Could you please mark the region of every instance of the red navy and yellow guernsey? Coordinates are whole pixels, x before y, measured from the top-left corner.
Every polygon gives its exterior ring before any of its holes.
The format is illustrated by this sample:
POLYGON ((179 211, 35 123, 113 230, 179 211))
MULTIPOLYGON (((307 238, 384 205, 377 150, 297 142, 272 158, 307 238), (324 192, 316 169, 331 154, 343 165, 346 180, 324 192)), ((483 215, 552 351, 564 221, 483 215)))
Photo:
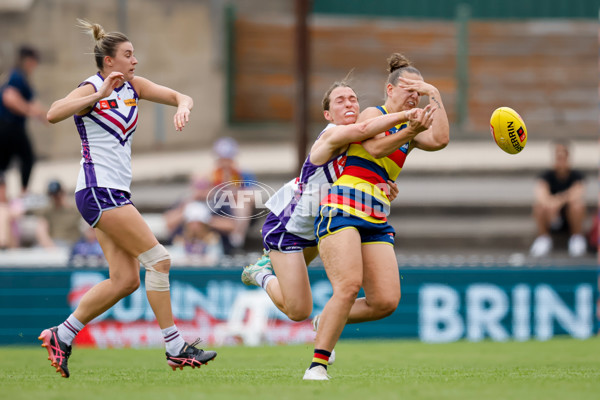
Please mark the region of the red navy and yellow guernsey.
MULTIPOLYGON (((395 181, 401 171, 409 150, 410 140, 388 156, 376 159, 366 151, 360 142, 350 144, 347 153, 346 164, 342 174, 332 186, 327 196, 321 201, 319 212, 315 221, 315 236, 320 240, 344 229, 356 228, 361 235, 361 243, 388 243, 393 245, 395 230, 386 222, 390 211, 390 202, 387 196, 388 190, 387 180, 395 181)), ((386 135, 395 134, 409 125, 405 122, 387 131, 386 135)), ((385 106, 377 106, 383 114, 389 114, 385 106)))

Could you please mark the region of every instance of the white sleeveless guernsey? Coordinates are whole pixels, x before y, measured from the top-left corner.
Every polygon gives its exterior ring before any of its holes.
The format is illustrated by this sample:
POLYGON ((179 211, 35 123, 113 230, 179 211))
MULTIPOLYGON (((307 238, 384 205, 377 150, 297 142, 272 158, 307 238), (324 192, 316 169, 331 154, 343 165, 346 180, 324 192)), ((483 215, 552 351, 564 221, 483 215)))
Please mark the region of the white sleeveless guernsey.
MULTIPOLYGON (((74 116, 75 123, 81 139, 82 153, 81 167, 77 181, 76 192, 85 188, 94 187, 112 188, 129 192, 132 177, 131 164, 131 140, 137 126, 139 97, 130 82, 125 82, 121 87, 117 88, 108 96, 95 103, 92 110, 83 116, 74 116)), ((79 86, 90 84, 97 90, 102 86, 104 78, 98 73, 86 79, 79 86)))

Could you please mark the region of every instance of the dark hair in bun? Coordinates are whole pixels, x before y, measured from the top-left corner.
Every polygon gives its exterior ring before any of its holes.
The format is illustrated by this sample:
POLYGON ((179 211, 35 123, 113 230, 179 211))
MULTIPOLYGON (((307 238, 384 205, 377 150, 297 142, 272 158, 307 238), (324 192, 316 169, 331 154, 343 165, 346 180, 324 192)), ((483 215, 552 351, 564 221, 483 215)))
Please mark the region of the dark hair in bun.
POLYGON ((387 82, 393 85, 396 85, 399 77, 404 75, 405 72, 421 75, 420 71, 414 67, 412 65, 411 61, 401 53, 393 53, 387 60, 388 64, 388 68, 389 76, 387 82))

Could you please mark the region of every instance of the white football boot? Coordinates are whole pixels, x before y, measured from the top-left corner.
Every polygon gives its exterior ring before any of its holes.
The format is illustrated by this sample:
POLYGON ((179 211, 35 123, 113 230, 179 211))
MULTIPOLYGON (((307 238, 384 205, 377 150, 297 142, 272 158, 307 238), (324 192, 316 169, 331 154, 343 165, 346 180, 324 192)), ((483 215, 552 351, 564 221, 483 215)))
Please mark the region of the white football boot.
POLYGON ((329 380, 330 376, 327 374, 327 370, 322 366, 315 366, 317 367, 310 368, 306 370, 304 376, 303 375, 303 380, 329 380))

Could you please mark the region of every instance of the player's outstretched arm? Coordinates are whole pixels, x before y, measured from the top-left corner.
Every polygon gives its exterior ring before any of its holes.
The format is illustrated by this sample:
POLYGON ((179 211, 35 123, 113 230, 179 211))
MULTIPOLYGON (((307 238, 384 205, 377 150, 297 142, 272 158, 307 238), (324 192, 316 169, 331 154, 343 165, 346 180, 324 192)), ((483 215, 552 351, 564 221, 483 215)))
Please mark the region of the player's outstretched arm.
POLYGON ((138 94, 141 99, 145 99, 154 102, 174 106, 178 108, 174 116, 173 122, 176 130, 181 131, 189 120, 189 115, 193 106, 193 99, 189 96, 183 94, 165 86, 159 85, 147 79, 140 77, 136 77, 131 81, 138 94))
POLYGON ((355 142, 360 142, 369 139, 378 134, 386 131, 401 123, 408 121, 420 111, 417 108, 412 110, 404 111, 375 116, 350 125, 341 125, 334 128, 328 138, 328 143, 332 146, 336 148, 355 142))
MULTIPOLYGON (((383 133, 363 142, 362 144, 366 151, 375 158, 381 158, 390 155, 400 147, 414 138, 419 134, 430 127, 436 110, 435 106, 430 104, 423 109, 416 109, 409 120, 409 126, 392 135, 386 135, 383 133)), ((376 108, 372 108, 365 110, 359 119, 367 118, 372 114, 381 112, 376 108)))
POLYGON ((418 113, 417 109, 377 116, 354 124, 344 125, 339 125, 329 129, 316 141, 311 150, 311 162, 317 164, 324 163, 341 150, 346 148, 350 143, 357 142, 361 142, 389 129, 396 125, 407 121, 418 113))

